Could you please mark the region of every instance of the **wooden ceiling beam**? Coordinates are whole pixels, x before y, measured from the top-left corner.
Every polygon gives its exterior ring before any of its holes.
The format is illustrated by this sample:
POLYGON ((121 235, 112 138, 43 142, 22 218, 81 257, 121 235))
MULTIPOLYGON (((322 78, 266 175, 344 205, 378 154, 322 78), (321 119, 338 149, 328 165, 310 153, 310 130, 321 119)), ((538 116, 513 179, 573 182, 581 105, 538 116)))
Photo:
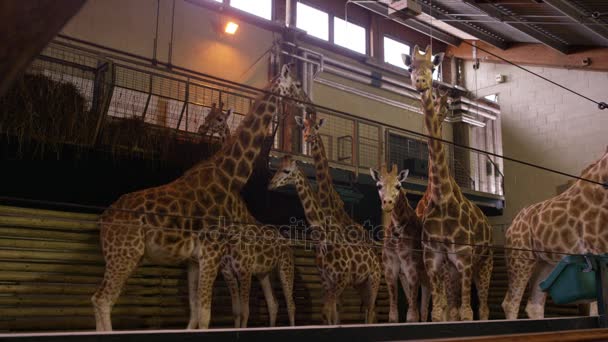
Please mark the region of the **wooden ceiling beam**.
MULTIPOLYGON (((542 44, 522 43, 514 43, 508 50, 501 50, 489 44, 477 41, 476 45, 480 48, 516 64, 543 66, 570 69, 575 69, 595 71, 608 71, 608 48, 592 48, 566 55, 559 52, 542 44), (589 58, 590 65, 584 65, 583 60, 589 58)), ((448 56, 469 60, 474 59, 472 54, 473 48, 469 45, 464 43, 457 47, 449 46, 446 52, 448 56)), ((490 62, 503 63, 505 62, 479 49, 477 51, 477 58, 484 62, 490 62)))
POLYGON ((86 0, 53 0, 19 1, 0 1, 0 50, 0 96, 7 90, 12 82, 27 68, 30 63, 82 6, 86 0))

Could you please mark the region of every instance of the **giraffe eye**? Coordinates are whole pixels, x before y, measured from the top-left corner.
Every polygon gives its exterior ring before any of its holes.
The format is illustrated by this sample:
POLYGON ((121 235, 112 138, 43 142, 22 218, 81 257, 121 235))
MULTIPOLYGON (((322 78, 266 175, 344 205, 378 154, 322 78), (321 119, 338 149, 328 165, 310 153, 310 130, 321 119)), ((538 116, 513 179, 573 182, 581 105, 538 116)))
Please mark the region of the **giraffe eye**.
POLYGON ((409 73, 410 71, 410 74, 413 70, 413 67, 412 69, 411 67, 407 69, 409 73))
POLYGON ((381 190, 383 186, 381 185, 383 184, 377 184, 377 189, 380 190, 381 190))
POLYGON ((398 190, 402 189, 401 188, 401 186, 402 185, 398 184, 394 187, 398 190))
POLYGON ((288 170, 283 170, 284 175, 285 174, 289 174, 291 172, 288 170))

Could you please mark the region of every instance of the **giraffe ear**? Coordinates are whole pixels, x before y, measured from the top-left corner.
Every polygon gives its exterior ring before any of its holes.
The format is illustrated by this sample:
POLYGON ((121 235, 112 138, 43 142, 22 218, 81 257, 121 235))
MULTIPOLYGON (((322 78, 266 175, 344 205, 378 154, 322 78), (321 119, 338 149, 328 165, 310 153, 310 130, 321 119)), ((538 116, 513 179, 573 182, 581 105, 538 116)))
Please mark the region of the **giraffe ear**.
POLYGON ((290 73, 290 66, 288 64, 284 64, 282 67, 280 76, 285 79, 289 77, 290 73))
POLYGON ((325 119, 324 118, 320 118, 319 122, 317 126, 317 128, 321 128, 323 125, 325 121, 325 119))
POLYGON ((433 55, 432 64, 435 66, 439 66, 442 62, 444 58, 445 54, 446 53, 440 52, 442 53, 439 53, 434 56, 433 55))
POLYGON ((228 118, 231 114, 232 116, 233 110, 232 108, 231 108, 227 110, 225 117, 228 118))
POLYGON ((370 174, 372 178, 375 182, 379 182, 380 180, 380 176, 378 170, 376 170, 372 168, 370 168, 370 174))
POLYGON ((408 54, 402 54, 401 56, 404 63, 406 67, 410 67, 412 64, 412 57, 408 54))
POLYGON ((407 178, 409 174, 409 169, 404 169, 406 170, 402 170, 398 175, 398 181, 401 183, 403 183, 407 178))
POLYGON ((304 127, 304 122, 302 117, 300 116, 295 116, 294 118, 297 125, 301 127, 304 127))

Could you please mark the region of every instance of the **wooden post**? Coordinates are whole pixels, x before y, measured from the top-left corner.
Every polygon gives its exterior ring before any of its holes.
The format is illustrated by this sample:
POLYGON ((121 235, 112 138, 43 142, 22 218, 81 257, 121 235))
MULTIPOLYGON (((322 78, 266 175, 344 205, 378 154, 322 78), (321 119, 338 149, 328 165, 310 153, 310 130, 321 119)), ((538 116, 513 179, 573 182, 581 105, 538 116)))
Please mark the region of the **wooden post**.
POLYGON ((608 328, 608 319, 607 315, 608 309, 608 277, 606 263, 598 256, 594 256, 595 262, 597 266, 596 269, 596 284, 597 290, 598 312, 598 323, 600 328, 608 328))

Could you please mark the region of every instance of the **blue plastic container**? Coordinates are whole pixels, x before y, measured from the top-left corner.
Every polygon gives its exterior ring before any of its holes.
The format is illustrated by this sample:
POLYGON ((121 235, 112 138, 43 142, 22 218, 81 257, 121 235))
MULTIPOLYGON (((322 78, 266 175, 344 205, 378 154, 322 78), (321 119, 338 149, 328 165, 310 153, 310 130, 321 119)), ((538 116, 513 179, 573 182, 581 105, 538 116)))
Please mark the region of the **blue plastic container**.
POLYGON ((549 293, 556 304, 570 304, 587 303, 597 299, 596 278, 597 262, 606 262, 607 258, 606 255, 598 256, 590 255, 586 257, 582 256, 566 256, 558 263, 547 279, 540 283, 541 290, 549 293))

